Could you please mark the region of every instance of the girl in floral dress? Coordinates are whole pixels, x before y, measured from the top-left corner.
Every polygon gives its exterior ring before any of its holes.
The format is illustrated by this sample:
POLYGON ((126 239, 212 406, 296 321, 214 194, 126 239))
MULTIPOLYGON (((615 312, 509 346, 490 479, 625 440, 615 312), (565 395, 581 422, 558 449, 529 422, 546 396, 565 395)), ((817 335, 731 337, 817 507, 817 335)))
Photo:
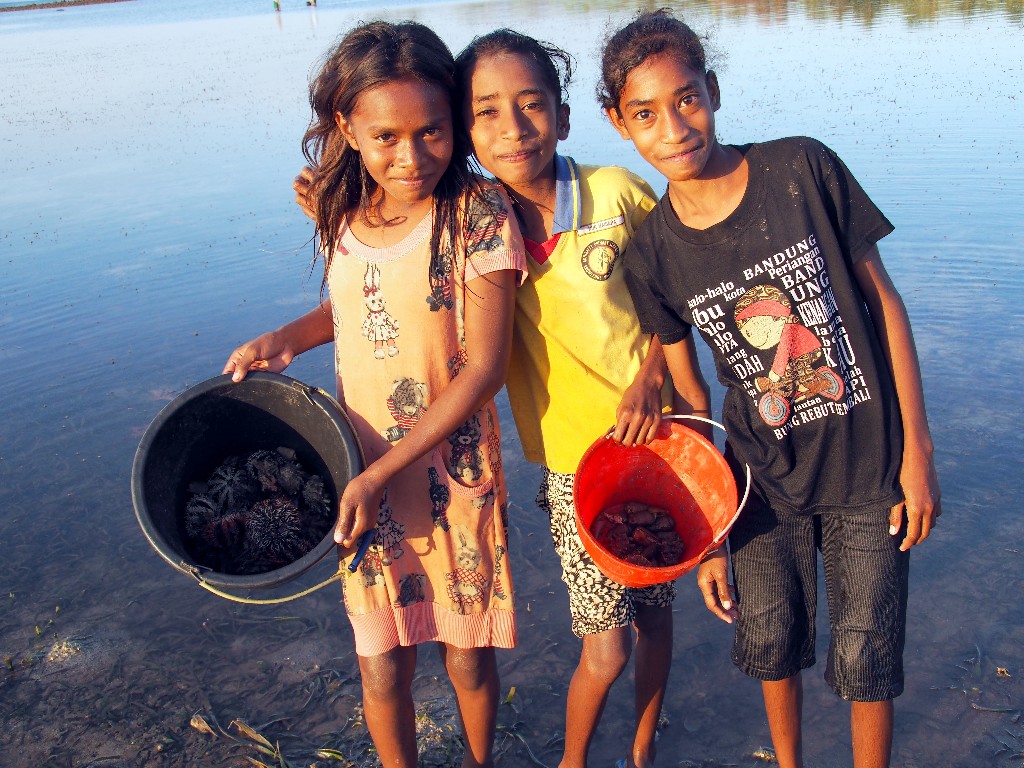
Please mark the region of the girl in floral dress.
POLYGON ((384 766, 416 766, 415 722, 411 689, 418 643, 436 641, 456 692, 467 747, 463 767, 490 765, 498 696, 495 649, 515 646, 516 631, 506 534, 506 490, 501 464, 499 427, 493 397, 505 382, 516 286, 525 266, 521 237, 505 193, 468 173, 466 139, 451 118, 458 103, 451 53, 433 32, 419 24, 374 22, 356 27, 327 54, 309 92, 314 115, 302 146, 312 169, 311 198, 316 201, 318 242, 325 257, 326 301, 305 315, 234 350, 224 369, 239 381, 248 370, 282 371, 302 351, 335 340, 338 396, 353 421, 366 455, 367 469, 348 484, 341 499, 335 539, 349 549, 364 531, 376 527, 375 543, 344 585, 345 606, 353 627, 362 678, 366 720, 384 766))

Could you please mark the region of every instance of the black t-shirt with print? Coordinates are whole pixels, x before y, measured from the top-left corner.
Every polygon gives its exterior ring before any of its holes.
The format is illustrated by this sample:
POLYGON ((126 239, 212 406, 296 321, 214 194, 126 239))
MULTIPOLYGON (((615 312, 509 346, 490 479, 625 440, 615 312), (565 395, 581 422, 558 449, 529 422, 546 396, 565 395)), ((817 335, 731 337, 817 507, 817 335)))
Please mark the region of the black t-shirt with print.
POLYGON ((902 496, 897 481, 902 455, 902 429, 892 379, 851 267, 893 228, 832 150, 810 138, 793 138, 735 147, 746 157, 749 173, 747 188, 737 209, 723 221, 706 230, 689 229, 678 220, 667 192, 631 240, 623 259, 626 276, 643 331, 657 334, 664 345, 682 341, 695 326, 713 351, 718 379, 727 388, 722 418, 736 455, 750 466, 759 489, 785 511, 805 513, 897 502, 902 496))

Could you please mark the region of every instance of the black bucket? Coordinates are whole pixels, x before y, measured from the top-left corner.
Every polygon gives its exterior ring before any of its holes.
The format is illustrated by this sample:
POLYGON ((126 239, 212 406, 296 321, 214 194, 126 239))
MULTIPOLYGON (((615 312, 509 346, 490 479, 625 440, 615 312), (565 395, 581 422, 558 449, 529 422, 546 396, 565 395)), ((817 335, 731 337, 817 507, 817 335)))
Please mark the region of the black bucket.
POLYGON ((135 454, 130 487, 136 516, 150 544, 172 566, 212 587, 234 589, 271 588, 304 574, 336 547, 332 527, 317 545, 300 558, 284 566, 262 573, 241 575, 221 573, 195 562, 185 547, 184 510, 190 496, 189 486, 196 478, 208 476, 227 456, 285 447, 295 451, 297 461, 310 472, 321 476, 334 509, 347 483, 365 468, 361 448, 350 420, 334 398, 291 377, 265 372, 252 372, 242 382, 233 382, 229 374, 215 377, 186 390, 166 406, 147 429, 135 454))

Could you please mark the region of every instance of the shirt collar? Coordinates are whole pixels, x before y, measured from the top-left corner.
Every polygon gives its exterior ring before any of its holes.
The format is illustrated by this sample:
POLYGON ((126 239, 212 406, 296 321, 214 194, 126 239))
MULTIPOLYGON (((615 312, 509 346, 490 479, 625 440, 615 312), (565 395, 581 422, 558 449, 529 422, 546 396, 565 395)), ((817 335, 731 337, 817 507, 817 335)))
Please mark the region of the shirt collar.
POLYGON ((556 193, 552 233, 553 235, 567 231, 573 231, 582 226, 582 205, 578 167, 573 159, 556 153, 554 160, 556 187, 556 193))

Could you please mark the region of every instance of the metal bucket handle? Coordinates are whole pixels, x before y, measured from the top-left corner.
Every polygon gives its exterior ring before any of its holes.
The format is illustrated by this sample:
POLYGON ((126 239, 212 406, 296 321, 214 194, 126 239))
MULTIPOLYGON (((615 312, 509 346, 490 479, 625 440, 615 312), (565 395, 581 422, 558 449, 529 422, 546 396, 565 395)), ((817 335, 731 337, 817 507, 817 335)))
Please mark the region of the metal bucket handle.
MULTIPOLYGON (((331 577, 307 589, 295 594, 278 598, 247 598, 232 594, 212 585, 203 578, 201 569, 181 561, 178 565, 179 569, 194 577, 200 586, 216 595, 238 603, 258 605, 272 605, 288 602, 312 593, 345 576, 346 566, 341 565, 331 577)), ((354 558, 346 568, 351 574, 355 572, 369 548, 375 540, 376 528, 372 528, 361 535, 356 548, 354 558)))
MULTIPOLYGON (((702 559, 711 552, 721 546, 745 505, 748 499, 752 484, 752 477, 749 465, 744 463, 746 484, 745 490, 734 514, 722 534, 715 538, 705 549, 701 556, 702 559)), ((718 428, 727 434, 725 427, 718 422, 708 418, 693 415, 669 414, 660 417, 664 420, 689 420, 702 422, 718 428)))

